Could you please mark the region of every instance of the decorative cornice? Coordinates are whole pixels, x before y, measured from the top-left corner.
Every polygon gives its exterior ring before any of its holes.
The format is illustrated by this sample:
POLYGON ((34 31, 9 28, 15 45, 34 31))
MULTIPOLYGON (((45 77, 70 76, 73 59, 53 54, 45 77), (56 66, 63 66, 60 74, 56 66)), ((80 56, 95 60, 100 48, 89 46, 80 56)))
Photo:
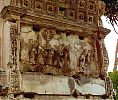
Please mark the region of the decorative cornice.
MULTIPOLYGON (((53 28, 64 31, 66 30, 67 32, 67 30, 73 33, 73 34, 84 35, 82 36, 91 35, 97 35, 96 31, 97 33, 98 31, 98 27, 96 25, 85 22, 81 22, 73 21, 66 19, 64 19, 48 15, 40 13, 36 14, 38 13, 28 12, 25 8, 21 8, 10 6, 6 6, 6 8, 5 6, 1 12, 1 17, 6 20, 13 21, 17 20, 19 17, 17 16, 20 16, 20 19, 21 23, 32 24, 37 23, 35 24, 39 24, 42 27, 46 27, 53 28)), ((105 35, 109 33, 107 29, 101 27, 99 31, 103 31, 101 32, 105 35)))

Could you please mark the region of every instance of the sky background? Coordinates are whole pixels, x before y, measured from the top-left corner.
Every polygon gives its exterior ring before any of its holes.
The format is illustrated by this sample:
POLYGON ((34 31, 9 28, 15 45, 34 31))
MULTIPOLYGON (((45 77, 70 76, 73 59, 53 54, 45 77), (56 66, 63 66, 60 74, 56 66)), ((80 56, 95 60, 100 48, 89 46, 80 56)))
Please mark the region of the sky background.
MULTIPOLYGON (((108 72, 114 71, 113 70, 115 58, 115 53, 116 47, 118 36, 117 32, 116 34, 112 26, 106 19, 106 17, 102 16, 101 18, 103 22, 103 26, 106 28, 110 29, 112 31, 105 37, 104 41, 105 41, 106 48, 108 52, 109 61, 108 72)), ((118 32, 118 28, 116 28, 117 30, 118 32)), ((116 26, 115 25, 115 27, 116 27, 116 26)), ((117 27, 118 27, 118 26, 117 25, 117 27)))

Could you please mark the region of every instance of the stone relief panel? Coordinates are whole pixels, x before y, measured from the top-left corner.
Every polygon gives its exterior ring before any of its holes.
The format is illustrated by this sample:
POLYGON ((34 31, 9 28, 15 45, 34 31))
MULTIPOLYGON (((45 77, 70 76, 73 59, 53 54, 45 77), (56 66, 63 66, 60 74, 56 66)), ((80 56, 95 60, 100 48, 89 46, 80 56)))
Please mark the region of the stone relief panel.
POLYGON ((96 60, 95 62, 95 41, 93 37, 88 37, 90 36, 86 37, 85 36, 84 40, 80 40, 79 43, 79 47, 77 51, 77 71, 78 69, 81 74, 83 73, 86 77, 97 77, 96 60))
POLYGON ((94 38, 90 37, 84 37, 84 39, 83 40, 79 39, 79 36, 77 35, 71 35, 64 32, 57 32, 56 29, 41 28, 39 32, 34 32, 32 26, 23 26, 21 27, 20 40, 20 56, 21 72, 30 72, 28 71, 34 72, 38 72, 43 74, 60 75, 74 75, 79 73, 83 73, 89 77, 92 77, 91 73, 92 71, 96 74, 95 72, 97 72, 96 67, 95 55, 95 49, 94 42, 94 38))

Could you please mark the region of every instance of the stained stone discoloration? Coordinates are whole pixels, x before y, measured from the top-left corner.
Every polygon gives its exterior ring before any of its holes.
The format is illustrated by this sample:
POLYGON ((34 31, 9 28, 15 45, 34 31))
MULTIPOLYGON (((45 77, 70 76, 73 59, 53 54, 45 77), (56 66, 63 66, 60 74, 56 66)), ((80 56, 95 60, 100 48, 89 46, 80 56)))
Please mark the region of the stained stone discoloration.
POLYGON ((68 80, 68 84, 70 89, 70 92, 72 95, 75 89, 75 82, 74 78, 70 77, 68 80))
POLYGON ((7 88, 0 84, 1 88, 1 93, 7 92, 3 97, 3 100, 7 95, 10 100, 10 98, 20 100, 26 99, 38 100, 82 100, 87 99, 91 100, 100 99, 104 97, 107 99, 112 99, 112 85, 110 81, 107 77, 106 71, 108 63, 108 59, 107 55, 103 41, 104 37, 111 31, 102 27, 102 22, 99 23, 99 18, 102 13, 98 14, 99 11, 103 11, 101 6, 98 7, 100 0, 72 0, 68 1, 60 0, 14 0, 4 0, 4 7, 1 11, 1 16, 0 23, 5 27, 1 27, 0 32, 1 30, 0 42, 3 46, 1 55, 4 60, 0 60, 2 64, 1 68, 6 72, 5 76, 0 73, 0 82, 7 82, 4 83, 7 88))

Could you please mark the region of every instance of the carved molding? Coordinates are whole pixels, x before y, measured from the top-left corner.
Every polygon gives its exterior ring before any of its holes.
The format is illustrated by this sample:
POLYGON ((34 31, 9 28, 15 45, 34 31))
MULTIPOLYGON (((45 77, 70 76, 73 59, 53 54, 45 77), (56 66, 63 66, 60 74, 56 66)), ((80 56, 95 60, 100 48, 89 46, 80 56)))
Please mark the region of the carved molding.
POLYGON ((27 10, 28 9, 15 7, 9 6, 7 7, 6 7, 2 10, 1 14, 2 18, 4 18, 8 20, 11 20, 12 21, 16 19, 16 17, 12 15, 21 16, 21 19, 20 19, 22 23, 32 24, 33 23, 40 23, 40 26, 43 27, 50 27, 55 28, 59 30, 66 31, 66 30, 73 31, 74 34, 87 35, 97 35, 98 30, 104 35, 108 34, 109 32, 109 30, 101 27, 100 28, 99 30, 97 26, 90 23, 84 22, 80 22, 82 21, 77 22, 65 19, 61 19, 57 17, 51 17, 50 15, 46 15, 41 13, 37 14, 34 12, 35 13, 31 12, 33 11, 27 12, 27 10), (8 12, 10 13, 7 13, 8 12))

